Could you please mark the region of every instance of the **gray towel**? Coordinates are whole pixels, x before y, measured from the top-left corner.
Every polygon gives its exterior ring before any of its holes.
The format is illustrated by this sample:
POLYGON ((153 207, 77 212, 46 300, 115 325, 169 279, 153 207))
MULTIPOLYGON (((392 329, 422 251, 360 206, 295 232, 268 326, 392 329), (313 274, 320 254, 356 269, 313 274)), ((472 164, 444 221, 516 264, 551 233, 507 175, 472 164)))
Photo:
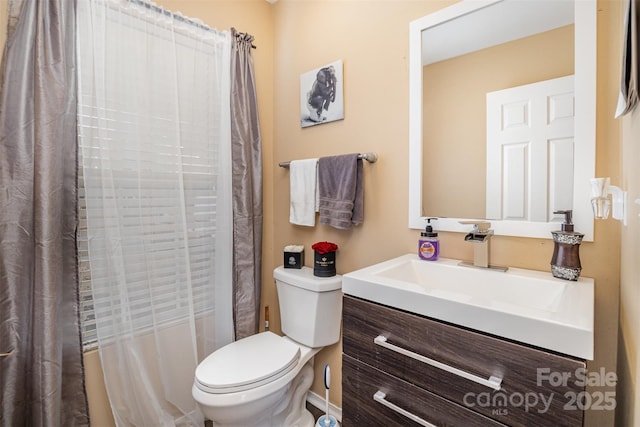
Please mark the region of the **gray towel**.
POLYGON ((358 158, 358 153, 320 158, 318 164, 319 217, 319 222, 340 229, 348 229, 363 222, 363 188, 362 175, 363 169, 362 160, 358 158))

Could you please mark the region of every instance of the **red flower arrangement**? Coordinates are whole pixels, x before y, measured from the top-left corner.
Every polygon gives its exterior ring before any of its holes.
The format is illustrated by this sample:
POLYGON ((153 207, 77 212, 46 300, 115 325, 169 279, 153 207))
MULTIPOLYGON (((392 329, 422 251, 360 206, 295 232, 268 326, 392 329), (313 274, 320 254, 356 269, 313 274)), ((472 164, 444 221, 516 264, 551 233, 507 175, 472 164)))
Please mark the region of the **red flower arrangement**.
POLYGON ((312 245, 312 249, 320 254, 325 254, 331 252, 335 252, 338 248, 338 246, 334 243, 324 241, 326 242, 319 242, 315 243, 312 245))

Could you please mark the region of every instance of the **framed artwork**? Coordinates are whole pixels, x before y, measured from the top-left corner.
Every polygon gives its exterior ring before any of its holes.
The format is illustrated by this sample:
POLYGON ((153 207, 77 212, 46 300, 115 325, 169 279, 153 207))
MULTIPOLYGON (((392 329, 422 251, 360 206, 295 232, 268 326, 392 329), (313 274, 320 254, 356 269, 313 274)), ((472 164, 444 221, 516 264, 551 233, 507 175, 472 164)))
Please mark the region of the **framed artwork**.
POLYGON ((307 127, 344 119, 343 88, 343 66, 342 59, 305 73, 300 76, 300 101, 301 127, 307 127))

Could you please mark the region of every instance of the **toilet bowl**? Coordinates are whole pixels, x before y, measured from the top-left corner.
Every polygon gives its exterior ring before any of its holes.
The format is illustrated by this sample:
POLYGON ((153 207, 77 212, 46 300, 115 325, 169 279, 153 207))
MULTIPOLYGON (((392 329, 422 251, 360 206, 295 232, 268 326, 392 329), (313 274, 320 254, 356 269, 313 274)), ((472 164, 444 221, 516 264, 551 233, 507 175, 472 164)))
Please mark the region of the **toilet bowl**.
POLYGON ((301 269, 286 269, 279 267, 274 272, 280 306, 282 329, 286 336, 280 336, 271 332, 263 332, 234 342, 217 350, 202 361, 196 369, 192 394, 206 419, 213 420, 215 426, 234 427, 314 427, 314 419, 306 408, 306 395, 313 381, 313 358, 322 348, 339 340, 342 304, 341 277, 321 278, 313 276, 312 269, 305 267, 301 269))

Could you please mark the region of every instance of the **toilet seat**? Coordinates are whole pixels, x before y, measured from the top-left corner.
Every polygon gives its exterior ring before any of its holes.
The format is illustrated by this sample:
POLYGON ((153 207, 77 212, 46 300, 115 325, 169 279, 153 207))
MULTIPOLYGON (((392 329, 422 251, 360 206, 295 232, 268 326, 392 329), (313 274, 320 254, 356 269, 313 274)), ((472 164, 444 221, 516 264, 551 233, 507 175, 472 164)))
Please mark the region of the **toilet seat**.
POLYGON ((204 392, 216 394, 231 393, 252 389, 271 382, 281 377, 294 368, 297 364, 300 357, 300 347, 291 341, 283 338, 271 332, 263 332, 231 343, 214 352, 202 361, 198 366, 195 374, 196 386, 204 392))

